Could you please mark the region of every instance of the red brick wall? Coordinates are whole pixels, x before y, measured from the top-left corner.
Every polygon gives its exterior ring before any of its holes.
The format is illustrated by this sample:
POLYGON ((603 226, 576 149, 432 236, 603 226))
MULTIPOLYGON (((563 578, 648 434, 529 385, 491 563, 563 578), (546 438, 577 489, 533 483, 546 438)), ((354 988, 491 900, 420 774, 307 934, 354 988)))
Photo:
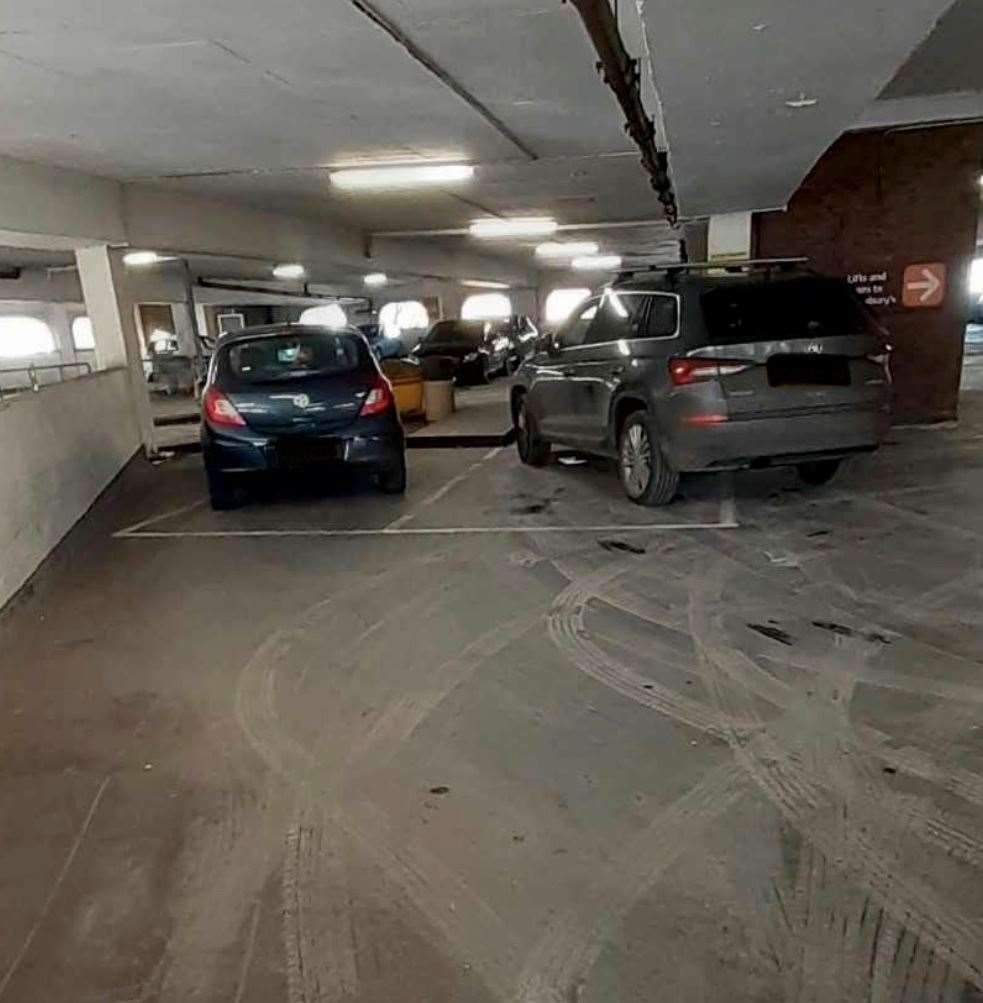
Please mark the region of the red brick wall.
POLYGON ((759 214, 755 221, 755 256, 760 257, 806 256, 818 271, 843 277, 887 273, 882 289, 872 288, 867 295, 886 303, 872 306, 894 343, 895 421, 928 421, 950 419, 956 414, 963 336, 968 308, 967 273, 975 248, 980 196, 979 176, 983 170, 983 125, 973 124, 849 134, 840 138, 817 163, 791 201, 787 211, 759 214), (902 307, 902 276, 907 264, 945 262, 948 270, 948 290, 940 307, 915 309, 902 307))

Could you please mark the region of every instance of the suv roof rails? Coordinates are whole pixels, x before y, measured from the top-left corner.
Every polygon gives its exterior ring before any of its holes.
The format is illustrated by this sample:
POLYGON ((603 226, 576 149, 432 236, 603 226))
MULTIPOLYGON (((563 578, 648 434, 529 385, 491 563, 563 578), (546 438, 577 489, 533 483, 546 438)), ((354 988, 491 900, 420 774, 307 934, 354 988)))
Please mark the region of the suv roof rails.
POLYGON ((647 274, 661 272, 672 278, 683 272, 695 271, 718 270, 732 274, 758 270, 768 272, 775 271, 789 271, 808 262, 808 257, 789 257, 785 258, 768 258, 726 262, 686 262, 667 264, 642 265, 637 268, 622 269, 616 276, 616 282, 643 273, 647 274))

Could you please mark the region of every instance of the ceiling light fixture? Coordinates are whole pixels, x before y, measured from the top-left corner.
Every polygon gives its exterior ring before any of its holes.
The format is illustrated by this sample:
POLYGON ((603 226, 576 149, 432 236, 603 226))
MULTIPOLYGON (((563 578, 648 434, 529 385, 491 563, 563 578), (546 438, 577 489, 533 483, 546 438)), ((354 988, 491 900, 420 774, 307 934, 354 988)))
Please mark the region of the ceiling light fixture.
POLYGON ((296 263, 287 263, 275 266, 273 270, 273 274, 275 278, 283 280, 296 280, 303 279, 306 274, 306 269, 302 264, 296 263))
POLYGON ((153 251, 131 251, 123 255, 123 262, 126 266, 135 267, 145 267, 159 263, 163 260, 157 252, 153 251))
POLYGON ((616 255, 595 255, 574 258, 571 265, 575 270, 586 271, 613 271, 619 269, 622 263, 621 257, 616 255))
POLYGON ((502 219, 492 218, 477 220, 471 223, 469 229, 472 236, 480 238, 498 238, 528 236, 547 236, 555 233, 558 228, 558 223, 554 219, 547 217, 515 217, 502 219))
POLYGON ((569 242, 565 243, 555 242, 545 242, 536 247, 536 256, 550 259, 569 258, 596 255, 599 249, 597 242, 585 241, 583 242, 569 242))
POLYGON ((488 280, 461 279, 459 283, 463 286, 471 288, 499 290, 507 290, 511 288, 508 284, 500 282, 488 280))
POLYGON ((329 178, 332 185, 347 190, 391 189, 444 184, 468 181, 474 176, 474 167, 466 164, 448 164, 444 165, 422 165, 347 169, 329 172, 329 178))
POLYGON ((382 273, 372 273, 365 275, 363 281, 366 286, 374 287, 385 286, 388 282, 388 278, 386 274, 382 273))
POLYGON ((818 103, 818 99, 812 97, 808 97, 805 93, 800 91, 797 98, 784 101, 786 106, 795 110, 812 107, 818 103))

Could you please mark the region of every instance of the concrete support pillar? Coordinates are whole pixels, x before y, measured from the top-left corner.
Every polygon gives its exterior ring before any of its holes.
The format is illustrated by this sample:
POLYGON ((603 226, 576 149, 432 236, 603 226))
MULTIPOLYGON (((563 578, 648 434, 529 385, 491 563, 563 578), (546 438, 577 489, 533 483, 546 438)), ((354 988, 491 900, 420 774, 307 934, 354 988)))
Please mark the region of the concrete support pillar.
POLYGON ((181 353, 195 359, 198 350, 196 332, 195 317, 193 311, 188 308, 187 304, 181 303, 173 303, 172 308, 173 322, 181 353))
POLYGON ((690 262, 704 262, 708 260, 708 235, 709 225, 707 220, 700 220, 690 223, 686 223, 682 226, 686 260, 690 262))
POLYGON ((92 323, 97 365, 99 369, 125 367, 129 373, 133 419, 136 423, 146 453, 151 456, 156 452, 153 421, 132 300, 126 293, 125 277, 122 262, 106 245, 77 249, 76 256, 79 276, 88 315, 92 323))
POLYGON ((723 263, 745 260, 751 258, 752 213, 748 212, 737 212, 712 216, 709 221, 707 237, 707 261, 723 263))
POLYGON ((63 362, 72 362, 76 357, 71 331, 71 319, 67 305, 63 303, 49 303, 46 308, 46 318, 48 325, 54 336, 58 347, 59 356, 63 362))

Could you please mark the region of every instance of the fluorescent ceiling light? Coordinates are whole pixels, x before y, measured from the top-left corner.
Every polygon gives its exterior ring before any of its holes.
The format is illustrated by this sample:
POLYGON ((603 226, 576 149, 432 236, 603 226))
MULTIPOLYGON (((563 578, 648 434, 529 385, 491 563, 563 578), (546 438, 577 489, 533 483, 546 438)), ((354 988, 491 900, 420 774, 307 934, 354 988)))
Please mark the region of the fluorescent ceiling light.
POLYGON ((470 232, 473 236, 481 238, 498 238, 522 236, 547 236, 555 233, 558 228, 557 220, 547 217, 516 217, 503 219, 491 218, 478 220, 471 223, 470 232))
POLYGON ((620 268, 622 261, 621 257, 616 255, 595 255, 575 258, 572 262, 572 267, 577 270, 588 271, 594 270, 599 271, 612 271, 620 268))
POLYGON ((163 260, 157 252, 153 251, 131 251, 123 255, 123 261, 125 265, 133 267, 144 267, 156 264, 163 260))
POLYGON ((473 288, 499 290, 507 290, 511 287, 505 283, 488 280, 482 280, 462 279, 459 283, 463 286, 473 288))
POLYGON ((329 173, 330 182, 336 187, 347 190, 357 190, 401 188, 469 181, 474 175, 474 167, 466 164, 449 164, 447 165, 407 165, 390 167, 356 168, 334 171, 329 173))
POLYGON ((273 274, 275 278, 283 280, 298 280, 304 278, 306 274, 306 269, 302 264, 296 263, 287 263, 275 266, 273 270, 273 274))
POLYGON ((542 243, 536 249, 536 256, 546 258, 571 258, 579 256, 590 256, 598 253, 598 244, 589 240, 583 242, 569 242, 565 243, 553 242, 542 243))
POLYGON ((382 273, 371 273, 366 275, 365 274, 363 281, 366 286, 385 286, 388 282, 388 278, 386 274, 382 273))

